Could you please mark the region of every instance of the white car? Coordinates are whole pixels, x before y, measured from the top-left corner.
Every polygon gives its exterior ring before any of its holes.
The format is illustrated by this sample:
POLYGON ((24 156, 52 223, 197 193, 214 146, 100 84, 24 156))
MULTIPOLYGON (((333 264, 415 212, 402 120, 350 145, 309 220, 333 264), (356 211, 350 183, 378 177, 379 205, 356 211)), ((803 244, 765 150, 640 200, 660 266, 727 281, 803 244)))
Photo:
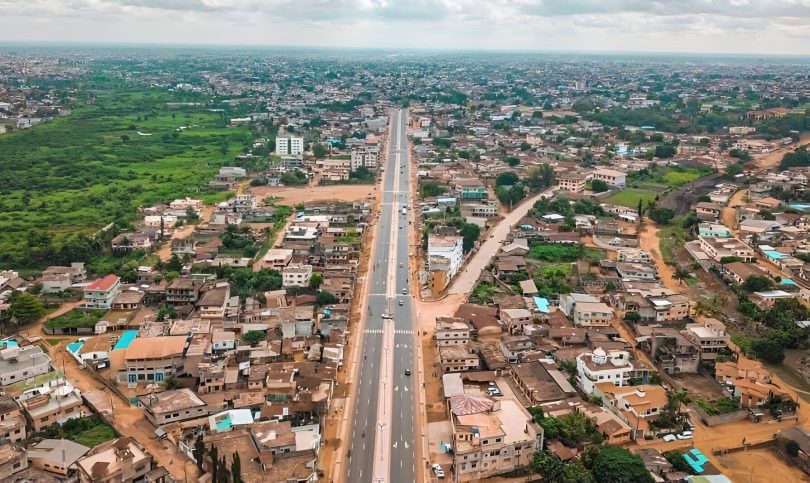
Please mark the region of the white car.
POLYGON ((667 442, 677 441, 676 440, 676 436, 672 434, 668 434, 664 436, 663 435, 663 440, 667 442))
POLYGON ((432 469, 435 475, 439 478, 444 478, 445 474, 442 468, 439 464, 432 464, 432 469))
POLYGON ((679 440, 683 440, 692 439, 693 434, 692 431, 684 431, 681 433, 676 435, 677 439, 679 440))

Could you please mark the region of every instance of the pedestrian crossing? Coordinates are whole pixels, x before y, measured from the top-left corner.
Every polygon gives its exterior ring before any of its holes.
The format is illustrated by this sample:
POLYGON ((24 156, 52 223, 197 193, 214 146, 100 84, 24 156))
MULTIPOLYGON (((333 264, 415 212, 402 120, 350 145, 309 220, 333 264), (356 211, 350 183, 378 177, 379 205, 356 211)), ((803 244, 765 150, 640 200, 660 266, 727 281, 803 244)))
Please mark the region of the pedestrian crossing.
MULTIPOLYGON (((395 329, 393 334, 404 335, 413 335, 416 333, 412 330, 408 329, 395 329)), ((383 334, 383 329, 367 329, 363 332, 366 334, 383 334)))

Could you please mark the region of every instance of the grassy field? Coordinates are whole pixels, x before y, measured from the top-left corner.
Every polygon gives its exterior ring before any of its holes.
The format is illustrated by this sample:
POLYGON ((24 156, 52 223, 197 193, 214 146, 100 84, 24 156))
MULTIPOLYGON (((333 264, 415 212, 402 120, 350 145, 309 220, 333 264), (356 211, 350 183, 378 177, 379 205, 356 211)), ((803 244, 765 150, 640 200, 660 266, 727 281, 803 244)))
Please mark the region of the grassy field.
POLYGON ((84 310, 74 309, 66 313, 48 320, 45 324, 45 326, 52 329, 71 328, 92 328, 109 312, 106 310, 84 310))
POLYGON ((98 94, 93 102, 80 105, 68 116, 0 138, 0 263, 18 267, 35 267, 53 263, 66 263, 81 256, 63 248, 78 234, 90 235, 111 222, 123 225, 134 220, 137 208, 183 196, 201 196, 200 187, 206 184, 221 165, 233 159, 253 138, 246 128, 228 128, 219 114, 197 107, 187 111, 167 109, 166 103, 177 99, 167 92, 145 90, 98 94))
POLYGON ((632 208, 637 208, 639 200, 642 200, 645 206, 656 198, 659 192, 648 190, 632 188, 626 188, 620 191, 619 191, 607 198, 607 202, 632 208))

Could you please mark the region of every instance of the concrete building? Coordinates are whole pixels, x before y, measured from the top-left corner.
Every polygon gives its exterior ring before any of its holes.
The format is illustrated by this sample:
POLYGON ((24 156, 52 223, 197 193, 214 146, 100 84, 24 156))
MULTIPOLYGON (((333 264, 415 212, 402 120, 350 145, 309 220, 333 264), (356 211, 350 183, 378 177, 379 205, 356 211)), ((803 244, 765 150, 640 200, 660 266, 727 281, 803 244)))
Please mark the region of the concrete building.
POLYGON ((443 373, 477 370, 480 363, 478 355, 469 351, 464 345, 448 345, 439 347, 439 358, 443 373))
POLYGON ((306 264, 290 264, 282 270, 282 282, 284 288, 299 287, 307 287, 313 272, 313 268, 312 265, 306 264))
POLYGON ((119 277, 112 275, 107 276, 90 284, 84 288, 84 299, 83 308, 92 309, 111 309, 115 299, 121 291, 119 277))
POLYGON ((649 423, 660 417, 667 403, 666 390, 661 386, 645 384, 636 386, 624 386, 620 387, 608 382, 596 383, 594 394, 602 398, 604 406, 629 425, 632 430, 632 439, 637 440, 644 437, 644 435, 653 431, 649 423))
POLYGON ((530 465, 535 452, 543 447, 543 429, 533 421, 531 416, 516 400, 504 399, 494 402, 463 395, 451 398, 451 420, 453 435, 453 463, 459 475, 458 481, 476 481, 510 472, 530 465))
POLYGON ((578 302, 573 310, 573 322, 578 327, 606 327, 611 325, 614 310, 604 303, 600 302, 578 302))
POLYGON ((463 238, 459 236, 441 236, 431 235, 428 239, 428 270, 433 272, 434 266, 432 258, 437 257, 447 260, 448 266, 446 271, 448 280, 454 277, 462 265, 463 259, 463 238))
POLYGON ((50 371, 50 358, 39 346, 35 345, 21 347, 10 347, 0 350, 0 384, 7 386, 14 384, 21 381, 25 381, 50 371))
POLYGON ((38 395, 26 400, 22 404, 27 419, 32 429, 37 432, 48 426, 58 423, 62 423, 68 420, 85 416, 90 413, 84 406, 79 391, 68 385, 54 387, 50 392, 38 395))
POLYGON ((624 187, 626 183, 626 173, 619 171, 606 168, 600 168, 593 171, 592 175, 592 179, 604 181, 609 185, 617 187, 624 187))
POLYGON ((9 441, 3 441, 0 445, 0 481, 25 481, 24 479, 16 480, 13 475, 28 468, 28 460, 26 456, 26 451, 9 441))
POLYGON ((699 236, 700 246, 703 251, 713 260, 718 263, 725 257, 739 257, 745 262, 752 262, 755 257, 755 253, 753 249, 737 238, 714 238, 699 236))
POLYGON ((32 467, 40 470, 65 476, 72 470, 76 469, 76 462, 82 457, 89 452, 91 448, 66 439, 45 439, 33 445, 28 450, 26 456, 32 467))
POLYGON ((436 328, 434 338, 437 346, 441 347, 446 346, 466 346, 470 340, 471 326, 467 322, 460 318, 444 317, 436 317, 436 328))
POLYGON ((587 178, 585 174, 577 172, 573 172, 569 171, 558 175, 557 178, 559 189, 572 193, 581 193, 585 191, 587 178))
POLYGON ((275 143, 275 153, 282 156, 289 155, 298 156, 302 156, 304 151, 304 141, 303 137, 287 136, 281 136, 276 138, 275 143))
POLYGON ((0 440, 7 440, 12 442, 16 442, 26 438, 26 425, 24 416, 18 403, 12 397, 5 395, 0 395, 0 440))
POLYGON ((691 323, 686 325, 684 335, 700 347, 701 360, 715 360, 720 350, 727 347, 727 343, 730 339, 730 335, 727 333, 725 325, 719 320, 713 318, 709 318, 700 323, 691 323))
POLYGON ((619 248, 617 251, 617 262, 628 263, 652 263, 652 258, 650 252, 635 248, 619 248))
POLYGON ((105 442, 94 448, 75 463, 78 469, 80 483, 132 483, 144 481, 146 474, 152 470, 152 457, 133 438, 122 437, 115 440, 105 442))
POLYGON ((189 389, 180 389, 148 394, 139 398, 139 404, 144 410, 144 415, 154 426, 161 426, 173 422, 188 420, 208 416, 207 404, 189 389))
POLYGON ((145 382, 149 383, 153 382, 158 383, 163 382, 167 377, 182 374, 184 366, 183 357, 186 344, 186 336, 167 336, 163 337, 137 337, 127 348, 124 357, 124 366, 119 376, 119 381, 131 384, 136 384, 145 382))
POLYGON ((478 200, 485 199, 487 196, 486 187, 483 182, 477 179, 457 179, 454 183, 463 200, 478 200))
POLYGON ((630 360, 630 354, 625 351, 606 351, 598 346, 593 352, 580 354, 576 359, 577 369, 577 382, 586 394, 593 395, 596 383, 609 382, 619 386, 627 386, 634 368, 630 360))

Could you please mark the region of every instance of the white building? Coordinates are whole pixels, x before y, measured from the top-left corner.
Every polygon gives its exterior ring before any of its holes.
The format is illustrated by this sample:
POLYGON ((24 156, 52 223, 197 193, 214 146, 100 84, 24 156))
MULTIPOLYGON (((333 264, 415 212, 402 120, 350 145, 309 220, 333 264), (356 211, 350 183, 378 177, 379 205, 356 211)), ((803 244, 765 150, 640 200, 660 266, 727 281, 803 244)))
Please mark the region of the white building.
POLYGON ((313 272, 312 269, 312 265, 306 264, 290 264, 282 270, 283 288, 298 287, 307 287, 313 272))
POLYGON ((0 384, 5 386, 28 380, 37 376, 50 372, 50 358, 39 346, 35 345, 21 347, 9 347, 0 351, 0 384))
POLYGON ((287 136, 289 137, 276 137, 276 148, 275 150, 277 155, 293 155, 298 156, 303 154, 304 150, 304 141, 303 137, 287 136))
POLYGON ((626 182, 626 174, 623 172, 606 168, 599 168, 594 171, 591 179, 604 181, 609 185, 619 187, 624 187, 626 182))
POLYGON ((109 275, 92 283, 84 288, 84 299, 83 308, 94 309, 111 309, 114 300, 119 295, 121 290, 119 277, 113 275, 109 275))
POLYGON ((599 346, 591 353, 583 353, 577 357, 577 379, 578 383, 585 393, 590 395, 594 393, 594 388, 597 383, 610 382, 618 386, 627 386, 633 369, 629 353, 625 351, 612 351, 608 354, 599 346))
POLYGON ((461 266, 463 259, 463 238, 459 236, 430 236, 428 240, 428 256, 429 264, 428 268, 430 272, 432 270, 430 261, 432 257, 439 257, 448 260, 449 266, 447 273, 448 279, 453 277, 457 273, 461 266))

